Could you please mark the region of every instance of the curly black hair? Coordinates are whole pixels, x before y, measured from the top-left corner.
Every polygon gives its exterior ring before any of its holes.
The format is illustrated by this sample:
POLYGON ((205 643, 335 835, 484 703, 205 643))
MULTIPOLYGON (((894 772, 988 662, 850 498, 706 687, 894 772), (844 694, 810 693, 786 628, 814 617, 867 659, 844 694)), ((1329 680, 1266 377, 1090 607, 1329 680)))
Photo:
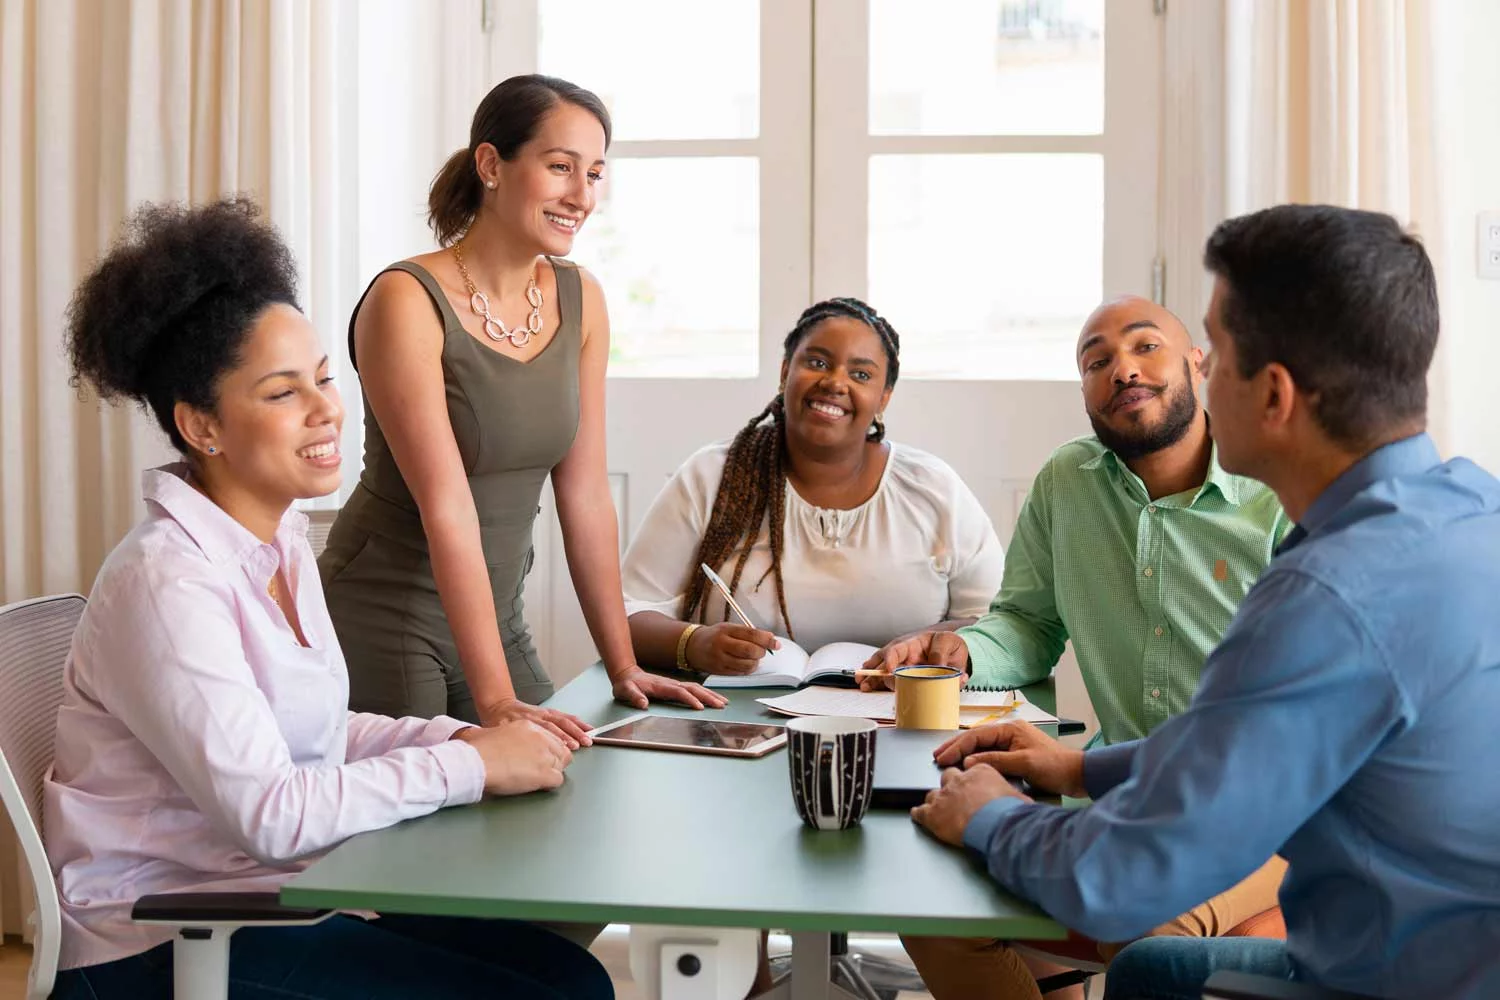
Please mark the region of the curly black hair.
POLYGON ((239 363, 242 345, 258 316, 270 304, 283 303, 297 308, 295 263, 288 248, 251 200, 237 196, 198 207, 167 203, 143 205, 130 217, 120 237, 77 290, 67 310, 67 346, 73 369, 71 383, 76 389, 86 381, 107 401, 127 398, 151 410, 175 447, 185 454, 190 450, 175 426, 174 409, 178 401, 212 413, 221 376, 239 363))

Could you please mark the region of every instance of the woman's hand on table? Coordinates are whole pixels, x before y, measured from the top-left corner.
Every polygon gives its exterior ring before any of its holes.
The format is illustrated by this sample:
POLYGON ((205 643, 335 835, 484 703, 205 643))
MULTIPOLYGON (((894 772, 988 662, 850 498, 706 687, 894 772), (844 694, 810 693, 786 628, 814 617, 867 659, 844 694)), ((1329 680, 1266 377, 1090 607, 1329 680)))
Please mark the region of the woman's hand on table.
POLYGON ((484 764, 486 793, 493 795, 512 795, 559 787, 564 779, 564 771, 572 759, 571 750, 555 732, 529 720, 515 719, 487 727, 470 727, 459 731, 451 738, 469 743, 478 751, 484 764))
POLYGON ((563 742, 570 751, 593 744, 588 732, 592 727, 573 715, 556 710, 528 704, 517 699, 510 698, 480 710, 480 720, 485 727, 492 727, 515 721, 527 721, 537 724, 550 732, 563 742))
POLYGON ((740 676, 755 672, 767 652, 780 648, 780 642, 773 633, 734 623, 725 622, 699 628, 690 635, 686 647, 686 658, 692 669, 706 674, 740 676))
POLYGON ((696 683, 686 682, 647 672, 638 666, 633 666, 611 679, 614 699, 639 709, 646 709, 652 701, 675 703, 695 709, 722 708, 728 703, 726 698, 696 683))

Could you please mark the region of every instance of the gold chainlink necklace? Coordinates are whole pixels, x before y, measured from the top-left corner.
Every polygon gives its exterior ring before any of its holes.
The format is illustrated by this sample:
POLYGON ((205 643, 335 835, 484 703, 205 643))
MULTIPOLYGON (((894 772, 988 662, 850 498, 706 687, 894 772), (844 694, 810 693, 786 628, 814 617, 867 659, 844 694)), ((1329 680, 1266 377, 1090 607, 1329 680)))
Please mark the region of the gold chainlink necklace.
POLYGON ((530 275, 526 292, 526 300, 532 307, 525 324, 510 328, 492 314, 487 295, 477 288, 469 273, 463 258, 460 242, 452 245, 451 250, 470 296, 471 311, 477 316, 482 317, 484 334, 496 342, 508 341, 514 347, 523 349, 542 328, 541 310, 544 300, 536 280, 535 267, 530 275))

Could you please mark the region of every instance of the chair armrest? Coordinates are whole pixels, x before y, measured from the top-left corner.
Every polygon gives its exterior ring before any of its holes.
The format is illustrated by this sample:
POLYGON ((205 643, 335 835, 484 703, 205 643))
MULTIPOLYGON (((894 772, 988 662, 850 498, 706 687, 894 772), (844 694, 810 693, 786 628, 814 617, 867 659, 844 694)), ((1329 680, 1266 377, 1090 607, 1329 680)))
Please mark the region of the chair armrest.
POLYGON ((325 909, 291 907, 280 904, 277 892, 244 892, 202 893, 186 892, 153 894, 137 898, 131 912, 132 919, 139 922, 179 924, 218 923, 253 924, 320 920, 332 911, 325 909))
POLYGON ((1239 972, 1221 971, 1213 973, 1205 984, 1202 996, 1206 1000, 1376 1000, 1368 996, 1239 972))

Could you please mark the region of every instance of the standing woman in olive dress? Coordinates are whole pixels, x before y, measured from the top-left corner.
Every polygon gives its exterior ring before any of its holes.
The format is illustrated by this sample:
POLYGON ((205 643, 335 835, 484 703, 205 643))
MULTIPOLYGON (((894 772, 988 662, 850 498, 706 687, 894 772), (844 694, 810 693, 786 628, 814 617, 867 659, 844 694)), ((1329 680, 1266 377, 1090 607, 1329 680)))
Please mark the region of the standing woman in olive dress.
POLYGON ((554 690, 526 627, 522 599, 542 481, 551 474, 570 569, 587 622, 619 700, 643 708, 654 698, 719 708, 725 701, 712 691, 641 671, 633 655, 621 590, 617 523, 606 468, 604 407, 609 328, 603 292, 593 275, 562 258, 592 211, 610 137, 609 114, 595 94, 560 79, 531 75, 509 78, 490 91, 474 114, 469 145, 452 155, 430 186, 429 220, 442 249, 393 264, 373 280, 350 320, 350 347, 365 399, 365 458, 358 486, 332 528, 319 568, 351 678, 351 708, 397 716, 446 714, 487 726, 522 717, 550 726, 572 746, 589 743, 586 724, 566 713, 537 707, 554 690))

